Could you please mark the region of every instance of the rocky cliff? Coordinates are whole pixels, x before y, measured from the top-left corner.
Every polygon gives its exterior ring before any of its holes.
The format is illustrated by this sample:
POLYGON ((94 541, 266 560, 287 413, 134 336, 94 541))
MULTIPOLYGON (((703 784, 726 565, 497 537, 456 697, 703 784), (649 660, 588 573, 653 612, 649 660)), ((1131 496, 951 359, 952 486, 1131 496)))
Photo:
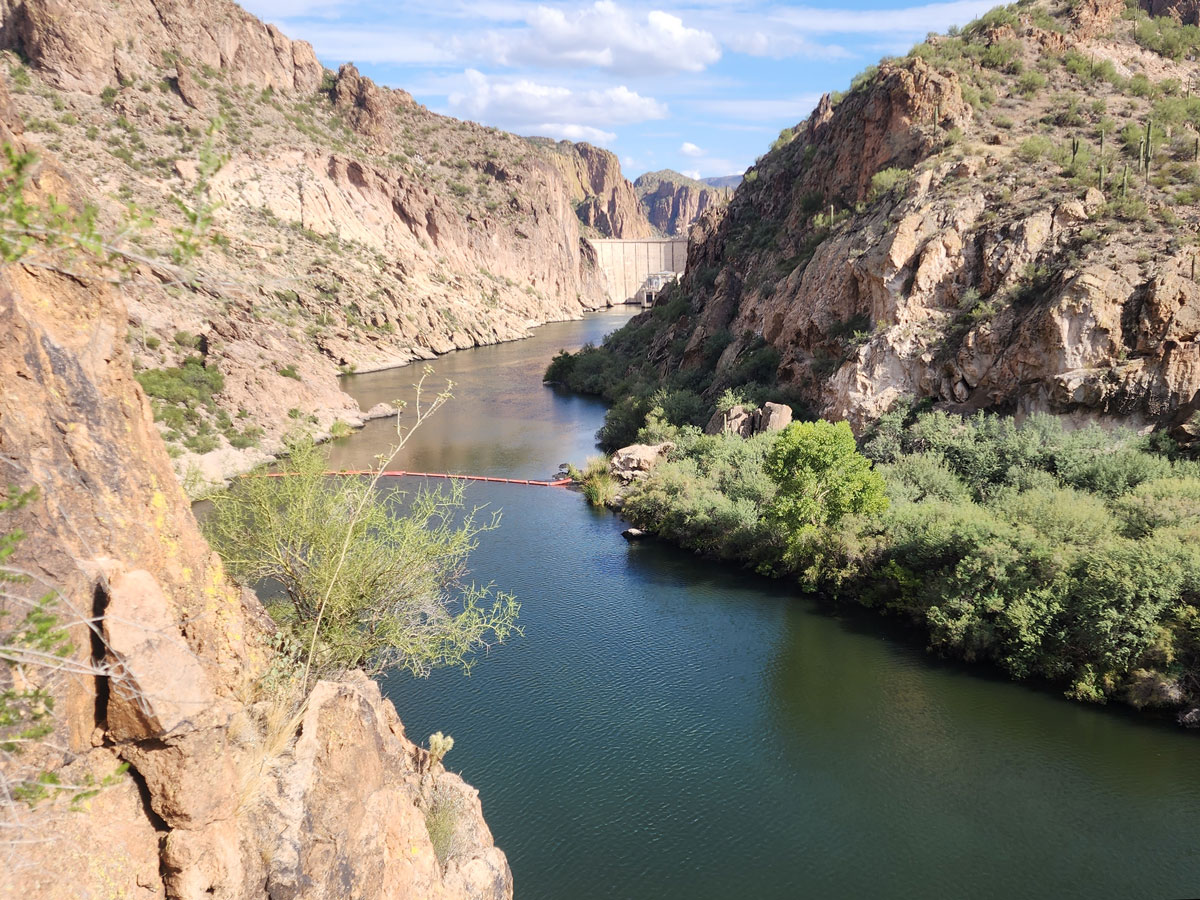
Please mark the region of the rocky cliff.
POLYGON ((670 170, 642 174, 635 180, 634 185, 647 219, 653 227, 667 236, 686 235, 692 224, 707 210, 724 206, 732 194, 731 190, 711 186, 670 170))
MULTIPOLYGON (((272 686, 271 623, 251 593, 234 588, 197 529, 132 368, 136 351, 127 343, 128 314, 121 295, 103 282, 82 276, 77 262, 70 273, 40 264, 0 266, 0 465, 5 485, 38 493, 24 508, 0 511, 0 535, 25 534, 3 566, 28 575, 0 592, 6 647, 44 647, 11 631, 43 593, 49 598, 42 610, 68 629, 70 648, 43 664, 0 667, 6 709, 35 689, 44 692, 33 712, 49 720, 48 732, 16 743, 11 721, 1 722, 0 895, 5 898, 154 897, 190 898, 512 897, 511 875, 482 818, 477 794, 457 776, 446 772, 408 739, 391 705, 364 676, 316 684, 307 696, 272 686)), ((78 186, 49 160, 34 171, 31 190, 36 204, 52 196, 80 201, 78 186)), ((0 140, 25 149, 7 97, 0 90, 0 140)))
POLYGON ((623 239, 634 239, 654 236, 654 230, 641 209, 634 187, 622 174, 617 156, 609 151, 584 143, 561 142, 552 146, 556 153, 554 157, 569 185, 579 219, 602 236, 623 239))
POLYGON ((748 173, 727 210, 704 214, 691 244, 685 285, 691 310, 657 337, 650 355, 663 365, 701 366, 716 347, 719 371, 730 371, 765 347, 773 354, 774 377, 816 411, 860 426, 906 395, 958 410, 1051 411, 1083 419, 1171 427, 1188 438, 1200 388, 1200 293, 1194 261, 1200 214, 1196 157, 1200 104, 1185 91, 1200 69, 1172 44, 1188 34, 1117 2, 1077 3, 1070 15, 1036 3, 994 11, 953 37, 933 37, 903 59, 886 61, 862 75, 845 97, 824 97, 810 118, 788 133, 748 173))
POLYGON ((456 349, 521 337, 535 324, 578 316, 607 302, 585 234, 589 227, 609 236, 640 236, 651 232, 613 155, 584 145, 558 147, 432 114, 403 91, 379 87, 349 65, 325 72, 306 43, 294 42, 225 0, 58 3, 54 0, 0 1, 0 47, 8 48, 0 71, 31 134, 70 163, 100 207, 104 231, 148 260, 127 299, 135 367, 152 390, 161 430, 171 446, 177 472, 192 482, 214 481, 268 458, 297 427, 319 434, 361 422, 363 414, 338 385, 338 373, 397 365, 456 349), (190 360, 214 374, 212 398, 182 404, 163 389, 190 360), (165 265, 178 251, 175 235, 190 228, 182 209, 211 211, 211 222, 186 267, 165 265), (212 175, 204 160, 224 161, 212 175))

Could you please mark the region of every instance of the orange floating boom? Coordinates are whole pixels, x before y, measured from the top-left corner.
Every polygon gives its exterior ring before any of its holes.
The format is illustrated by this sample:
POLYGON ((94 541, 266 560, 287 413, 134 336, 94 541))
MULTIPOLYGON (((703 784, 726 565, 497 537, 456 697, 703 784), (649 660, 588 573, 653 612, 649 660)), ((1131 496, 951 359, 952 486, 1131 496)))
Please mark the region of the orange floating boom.
MULTIPOLYGON (((547 481, 457 474, 414 472, 399 470, 386 470, 379 474, 383 477, 415 477, 438 478, 538 486, 560 487, 571 484, 572 480, 568 478, 552 481, 547 481)), ((376 474, 373 470, 340 470, 325 472, 325 476, 372 476, 376 474)), ((283 472, 272 472, 250 477, 270 477, 275 478, 293 476, 297 473, 283 472)))

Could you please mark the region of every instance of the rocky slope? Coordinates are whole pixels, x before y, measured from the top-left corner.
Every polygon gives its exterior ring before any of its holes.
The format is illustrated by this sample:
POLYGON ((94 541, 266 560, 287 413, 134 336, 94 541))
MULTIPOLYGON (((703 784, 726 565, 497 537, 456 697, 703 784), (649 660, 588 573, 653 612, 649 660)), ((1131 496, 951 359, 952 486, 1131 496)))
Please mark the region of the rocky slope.
POLYGON ((552 157, 567 181, 579 220, 602 237, 633 239, 655 236, 654 229, 642 211, 634 186, 623 176, 616 154, 585 143, 572 143, 564 141, 556 144, 547 142, 546 146, 555 151, 552 157))
POLYGON ((816 411, 861 426, 904 396, 928 398, 950 409, 1046 410, 1088 420, 1167 426, 1188 438, 1200 388, 1200 294, 1194 261, 1200 217, 1196 147, 1200 105, 1187 88, 1200 74, 1186 31, 1110 0, 1094 0, 1067 11, 1035 2, 993 12, 955 36, 931 38, 903 59, 889 60, 861 75, 845 97, 825 97, 810 118, 789 132, 748 173, 727 210, 705 214, 693 237, 684 287, 691 304, 686 315, 656 336, 650 355, 662 367, 702 365, 716 347, 722 372, 765 347, 775 354, 775 378, 816 411), (1148 177, 1138 160, 1148 124, 1151 130, 1148 177))
POLYGON ((584 233, 641 237, 651 232, 613 155, 585 145, 551 145, 431 114, 403 91, 381 88, 347 64, 335 74, 322 69, 308 44, 291 41, 226 0, 188 2, 91 0, 64 5, 52 0, 5 0, 0 6, 1 72, 32 135, 71 164, 100 206, 105 232, 148 259, 128 297, 135 368, 148 373, 162 427, 182 475, 194 482, 218 479, 269 457, 289 431, 302 427, 320 435, 361 421, 362 412, 338 387, 338 372, 398 365, 455 349, 524 336, 533 324, 573 317, 607 302, 584 233), (170 266, 173 230, 187 227, 179 205, 215 210, 199 254, 183 270, 170 266), (213 373, 212 397, 178 399, 170 388, 189 359, 213 373), (224 164, 209 179, 203 159, 208 143, 224 164), (132 205, 149 227, 131 229, 125 210, 132 205))
POLYGON ((641 175, 633 183, 647 219, 659 232, 669 236, 686 235, 691 225, 706 211, 724 206, 732 195, 731 190, 711 186, 671 170, 662 170, 641 175))
MULTIPOLYGON (((0 596, 5 646, 14 646, 12 630, 33 599, 50 590, 49 612, 69 629, 71 649, 54 665, 0 666, 0 691, 43 689, 53 698, 49 733, 22 747, 6 720, 1 749, 0 896, 5 898, 110 896, 155 898, 356 897, 506 898, 512 895, 511 875, 483 820, 476 793, 408 740, 390 702, 363 676, 316 684, 307 697, 272 687, 271 624, 252 594, 234 588, 198 530, 133 371, 134 348, 125 341, 129 316, 120 293, 101 282, 38 265, 0 266, 0 457, 4 483, 38 495, 22 509, 0 511, 0 534, 25 533, 5 568, 30 573, 28 582, 8 582, 0 596)), ((50 160, 34 173, 35 197, 79 198, 76 186, 50 160)), ((24 146, 7 97, 0 90, 0 140, 24 146)))

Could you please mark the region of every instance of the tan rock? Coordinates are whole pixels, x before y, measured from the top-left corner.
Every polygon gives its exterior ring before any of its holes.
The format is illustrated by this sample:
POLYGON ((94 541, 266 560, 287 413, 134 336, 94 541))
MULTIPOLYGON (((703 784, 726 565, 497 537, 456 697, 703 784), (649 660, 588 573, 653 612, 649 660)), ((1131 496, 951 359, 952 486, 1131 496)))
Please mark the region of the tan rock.
MULTIPOLYGON (((103 281, 71 277, 49 269, 0 266, 0 460, 22 488, 38 485, 39 496, 21 509, 3 511, 0 531, 23 530, 28 536, 7 563, 41 574, 69 621, 82 622, 71 631, 76 651, 69 658, 86 677, 47 680, 56 702, 53 733, 36 754, 37 771, 52 771, 66 784, 95 783, 103 788, 77 812, 66 801, 19 808, 23 856, 0 877, 2 900, 111 896, 189 900, 240 900, 251 897, 363 898, 420 897, 434 900, 511 899, 512 873, 483 821, 477 795, 455 775, 429 771, 427 756, 406 739, 393 707, 364 676, 317 685, 298 729, 288 728, 289 698, 280 698, 283 725, 268 734, 266 711, 250 702, 268 661, 269 624, 254 596, 231 585, 198 530, 133 373, 123 297, 103 281), (443 794, 454 804, 456 840, 442 861, 436 855, 421 809, 443 794), (99 730, 105 745, 92 746, 99 730)), ((74 189, 51 161, 38 172, 37 187, 72 202, 74 189)), ((2 120, 0 138, 24 146, 2 120)))
POLYGON ((625 483, 645 477, 675 447, 671 441, 653 445, 636 444, 617 450, 610 459, 610 473, 625 483))
POLYGON ((686 235, 694 222, 708 209, 723 207, 733 194, 729 189, 713 188, 674 172, 645 173, 634 181, 634 185, 647 218, 652 226, 665 235, 686 235))
POLYGON ((116 575, 109 583, 102 631, 111 660, 110 693, 107 706, 108 736, 116 742, 166 737, 181 731, 190 731, 210 721, 218 697, 205 669, 188 646, 179 629, 178 617, 154 577, 144 569, 116 575))
POLYGON ((793 415, 791 407, 787 405, 770 402, 766 402, 761 409, 757 432, 762 433, 784 430, 792 421, 793 415))
POLYGON ((10 16, 1 26, 7 46, 19 46, 34 64, 50 73, 58 85, 66 89, 98 93, 121 78, 145 77, 161 62, 163 49, 173 49, 197 63, 224 71, 234 83, 292 93, 311 93, 320 83, 323 71, 309 44, 287 40, 274 26, 266 25, 228 0, 206 0, 198 6, 156 3, 152 0, 137 0, 131 3, 103 0, 82 4, 51 0, 22 4, 23 15, 10 16))

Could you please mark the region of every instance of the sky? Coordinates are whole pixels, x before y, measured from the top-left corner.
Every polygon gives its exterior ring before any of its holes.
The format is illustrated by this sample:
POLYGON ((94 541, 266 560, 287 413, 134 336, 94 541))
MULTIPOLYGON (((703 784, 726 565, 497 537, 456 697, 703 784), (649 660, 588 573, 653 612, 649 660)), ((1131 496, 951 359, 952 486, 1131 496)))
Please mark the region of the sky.
POLYGON ((801 122, 824 92, 847 88, 853 75, 887 55, 902 55, 929 32, 967 23, 995 5, 994 0, 958 0, 915 4, 901 0, 849 0, 835 6, 798 5, 750 0, 668 0, 647 5, 608 0, 545 2, 502 0, 243 0, 245 7, 293 37, 309 41, 327 68, 350 62, 379 83, 405 89, 434 111, 515 132, 598 144, 618 154, 626 177, 668 167, 697 178, 741 173, 768 148, 781 129, 801 122))

